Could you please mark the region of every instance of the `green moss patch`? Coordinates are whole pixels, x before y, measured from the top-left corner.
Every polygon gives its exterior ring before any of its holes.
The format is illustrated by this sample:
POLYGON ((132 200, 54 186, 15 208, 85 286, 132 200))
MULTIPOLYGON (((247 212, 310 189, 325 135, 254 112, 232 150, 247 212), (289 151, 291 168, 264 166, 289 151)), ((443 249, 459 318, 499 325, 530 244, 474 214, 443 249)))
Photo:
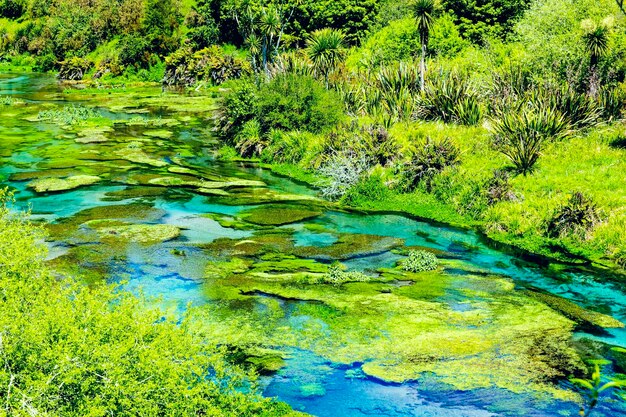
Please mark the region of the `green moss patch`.
POLYGON ((404 242, 402 239, 372 235, 358 234, 341 234, 336 242, 329 246, 320 247, 314 246, 295 247, 293 253, 299 256, 323 260, 346 260, 358 256, 371 255, 388 251, 394 248, 402 246, 404 242))
POLYGON ((133 224, 131 225, 114 225, 96 228, 102 240, 111 240, 127 242, 146 243, 152 243, 163 242, 175 239, 180 235, 180 230, 177 226, 159 224, 153 225, 133 224))
POLYGON ((299 222, 319 216, 322 212, 301 206, 289 205, 264 205, 240 213, 240 217, 246 221, 254 224, 263 225, 269 225, 276 226, 299 222))
POLYGON ((624 328, 625 324, 610 316, 585 309, 570 301, 561 297, 555 295, 534 291, 527 291, 528 295, 544 303, 555 310, 560 312, 574 321, 580 324, 590 325, 605 328, 624 328))
POLYGON ((28 184, 28 187, 32 188, 39 193, 64 191, 94 184, 100 181, 102 179, 98 176, 86 175, 76 175, 64 178, 41 178, 33 181, 28 184))

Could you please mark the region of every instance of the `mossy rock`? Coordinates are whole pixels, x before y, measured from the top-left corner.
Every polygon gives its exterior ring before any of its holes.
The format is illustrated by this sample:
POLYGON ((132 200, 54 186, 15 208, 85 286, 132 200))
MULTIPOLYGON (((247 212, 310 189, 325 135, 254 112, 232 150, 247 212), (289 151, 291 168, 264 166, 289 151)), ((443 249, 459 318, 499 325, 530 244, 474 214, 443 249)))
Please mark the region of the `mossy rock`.
POLYGON ((275 354, 268 354, 261 356, 251 356, 246 359, 245 363, 254 367, 257 372, 262 375, 266 375, 274 373, 278 371, 283 368, 286 364, 282 356, 275 354))
POLYGON ((265 205, 244 211, 240 213, 240 217, 247 222, 259 225, 268 226, 277 226, 289 224, 311 219, 321 215, 321 211, 308 208, 303 206, 289 205, 275 205, 265 205))
POLYGON ((293 247, 293 239, 291 235, 287 234, 265 234, 261 235, 256 235, 246 239, 240 239, 220 238, 206 244, 200 246, 211 253, 223 256, 243 256, 247 257, 258 256, 268 253, 289 253, 293 247))
POLYGON ((172 240, 180 236, 180 230, 177 226, 160 224, 152 225, 134 224, 128 225, 110 225, 103 227, 97 227, 96 229, 103 240, 111 240, 124 242, 145 243, 157 243, 172 240))
POLYGON ((249 270, 250 266, 252 263, 251 261, 235 257, 233 257, 226 261, 211 261, 206 264, 204 275, 206 279, 223 279, 233 274, 242 274, 249 270))
POLYGON ((168 165, 168 163, 160 159, 155 158, 150 156, 138 147, 137 143, 134 143, 129 146, 125 148, 116 150, 114 154, 121 159, 124 159, 135 163, 153 166, 156 167, 164 167, 168 165))
POLYGON ((37 193, 54 192, 65 191, 89 185, 92 185, 102 180, 99 176, 85 175, 76 175, 63 178, 41 178, 33 181, 28 184, 28 188, 33 188, 37 193))
POLYGON ((75 175, 79 174, 78 170, 71 168, 67 168, 63 169, 48 169, 39 171, 35 171, 14 173, 9 176, 9 180, 14 181, 27 181, 36 179, 49 178, 64 178, 75 175))
POLYGON ((560 312, 577 323, 584 325, 589 325, 604 328, 624 328, 625 324, 610 316, 582 308, 573 302, 558 296, 537 291, 527 291, 528 295, 544 303, 555 310, 560 312))

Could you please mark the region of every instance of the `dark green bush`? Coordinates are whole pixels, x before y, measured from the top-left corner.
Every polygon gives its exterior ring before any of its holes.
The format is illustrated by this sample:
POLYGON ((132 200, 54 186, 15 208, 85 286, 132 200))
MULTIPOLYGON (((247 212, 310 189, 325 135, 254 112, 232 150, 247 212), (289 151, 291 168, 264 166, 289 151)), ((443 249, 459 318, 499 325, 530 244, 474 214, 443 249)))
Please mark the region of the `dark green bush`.
POLYGON ((22 16, 26 9, 26 5, 25 1, 21 0, 0 0, 0 17, 3 17, 11 19, 16 19, 22 16))
POLYGON ((409 161, 401 166, 399 170, 402 174, 404 178, 404 186, 409 191, 413 191, 421 182, 425 185, 427 190, 430 191, 432 187, 432 181, 434 177, 448 167, 454 166, 460 164, 460 152, 457 146, 448 138, 439 141, 435 141, 428 137, 425 141, 415 146, 409 161))
POLYGON ((575 192, 570 198, 567 203, 558 208, 547 224, 547 235, 554 238, 572 235, 576 235, 584 239, 588 232, 592 230, 601 220, 599 209, 593 200, 580 192, 575 192))
POLYGON ((231 142, 247 121, 251 120, 256 116, 257 88, 250 80, 242 79, 230 83, 230 89, 224 94, 215 117, 215 128, 219 135, 231 142))
POLYGON ((304 130, 316 133, 326 130, 336 125, 341 119, 343 115, 343 109, 339 95, 335 92, 326 90, 323 85, 311 77, 296 75, 287 74, 277 76, 268 83, 261 86, 258 92, 257 113, 263 131, 267 132, 272 129, 291 130, 304 130))

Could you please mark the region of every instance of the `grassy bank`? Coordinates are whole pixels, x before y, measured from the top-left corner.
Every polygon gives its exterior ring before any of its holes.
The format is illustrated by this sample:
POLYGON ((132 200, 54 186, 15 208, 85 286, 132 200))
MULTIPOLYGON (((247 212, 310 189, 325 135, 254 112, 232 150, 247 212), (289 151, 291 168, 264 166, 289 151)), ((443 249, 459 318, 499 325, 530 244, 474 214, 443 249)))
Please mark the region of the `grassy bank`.
MULTIPOLYGON (((477 229, 491 239, 536 254, 568 262, 581 263, 590 261, 599 265, 619 270, 626 232, 626 185, 623 174, 625 167, 623 140, 626 130, 623 122, 606 125, 582 133, 565 141, 551 144, 532 175, 511 177, 508 191, 515 198, 490 205, 480 206, 477 190, 489 179, 494 171, 507 165, 506 159, 489 145, 488 130, 484 127, 449 126, 442 123, 418 122, 396 126, 389 132, 397 137, 401 145, 400 155, 410 152, 411 145, 421 137, 450 137, 461 150, 460 166, 444 171, 431 192, 419 188, 408 194, 392 187, 398 179, 393 168, 377 167, 347 193, 341 202, 353 208, 368 210, 399 211, 423 218, 456 226, 477 229), (546 236, 546 228, 550 220, 575 192, 582 192, 594 201, 602 219, 591 233, 553 238, 546 236), (477 205, 468 210, 468 200, 477 205)), ((323 186, 326 179, 317 171, 303 162, 298 164, 266 163, 266 167, 279 174, 317 186, 323 186)), ((310 149, 316 149, 318 145, 312 144, 310 149)))

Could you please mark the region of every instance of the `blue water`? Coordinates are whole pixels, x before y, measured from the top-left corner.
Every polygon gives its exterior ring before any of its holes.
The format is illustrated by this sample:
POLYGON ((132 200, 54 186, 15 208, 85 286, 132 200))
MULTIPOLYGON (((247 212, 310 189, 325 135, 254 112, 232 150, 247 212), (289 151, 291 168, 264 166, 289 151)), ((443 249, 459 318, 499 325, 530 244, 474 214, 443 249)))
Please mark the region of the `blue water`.
MULTIPOLYGON (((494 389, 458 391, 444 384, 433 375, 425 375, 417 381, 404 384, 388 384, 366 376, 360 371, 360 364, 338 365, 307 351, 288 349, 287 366, 272 376, 262 379, 264 394, 287 402, 296 409, 321 417, 410 416, 575 416, 579 412, 576 404, 494 389)), ((181 236, 175 240, 156 245, 126 245, 123 260, 109 265, 109 279, 113 282, 124 282, 125 289, 159 299, 164 306, 183 311, 190 304, 200 307, 212 302, 207 296, 203 276, 205 265, 212 260, 199 246, 222 238, 243 239, 252 236, 253 232, 224 227, 205 214, 236 215, 251 206, 226 204, 218 197, 212 198, 181 190, 174 197, 162 196, 109 201, 107 193, 123 190, 127 185, 108 182, 55 194, 39 195, 26 188, 26 182, 4 181, 17 190, 18 207, 32 210, 34 218, 52 222, 75 214, 87 208, 144 201, 166 212, 157 222, 182 227, 181 236)), ((368 234, 405 239, 405 245, 441 250, 442 256, 463 260, 475 268, 511 277, 519 288, 536 288, 569 299, 584 307, 604 313, 626 322, 626 290, 621 282, 604 278, 596 271, 572 268, 557 272, 548 265, 538 265, 497 249, 475 232, 436 225, 395 214, 377 214, 367 215, 329 210, 309 223, 323 226, 324 230, 313 231, 304 227, 302 223, 285 226, 294 229, 295 246, 328 246, 336 242, 338 233, 368 234)), ((50 129, 51 141, 63 141, 56 127, 22 121, 12 126, 0 126, 0 137, 21 140, 9 157, 0 157, 0 180, 13 173, 33 171, 43 160, 41 147, 47 145, 27 140, 29 132, 50 129)), ((316 191, 248 164, 224 164, 215 162, 205 152, 185 160, 189 165, 210 175, 263 180, 271 192, 314 196, 316 191)), ((46 77, 0 75, 0 95, 13 94, 33 103, 64 102, 58 88, 46 77)), ((380 267, 392 267, 402 256, 389 251, 368 256, 354 257, 343 262, 348 268, 372 274, 380 267)), ((626 347, 626 329, 610 329, 602 334, 577 333, 577 337, 594 338, 616 346, 626 347)), ((605 397, 594 414, 598 416, 626 415, 624 407, 605 397)), ((177 138, 203 147, 200 130, 193 126, 176 129, 177 138)), ((290 326, 295 328, 310 318, 302 315, 290 315, 290 302, 279 300, 290 326)), ((69 248, 56 242, 50 242, 50 257, 62 256, 69 248)), ((449 299, 451 309, 464 312, 469 306, 461 300, 449 299)), ((262 301, 253 308, 265 308, 262 301)))

